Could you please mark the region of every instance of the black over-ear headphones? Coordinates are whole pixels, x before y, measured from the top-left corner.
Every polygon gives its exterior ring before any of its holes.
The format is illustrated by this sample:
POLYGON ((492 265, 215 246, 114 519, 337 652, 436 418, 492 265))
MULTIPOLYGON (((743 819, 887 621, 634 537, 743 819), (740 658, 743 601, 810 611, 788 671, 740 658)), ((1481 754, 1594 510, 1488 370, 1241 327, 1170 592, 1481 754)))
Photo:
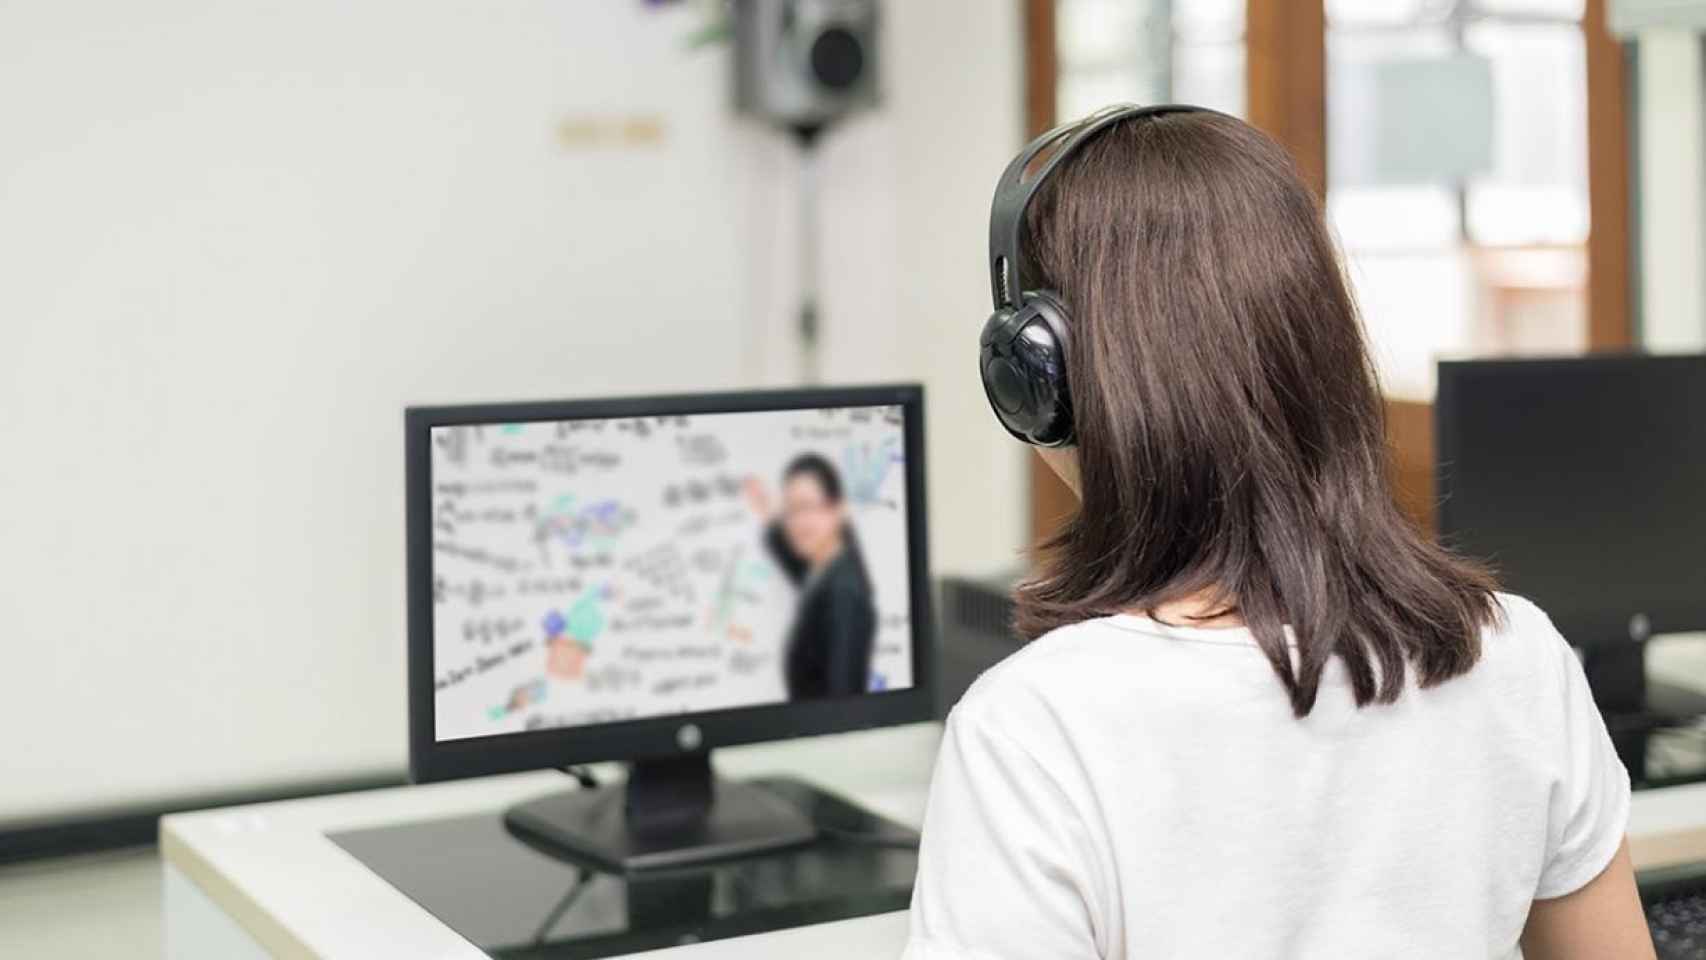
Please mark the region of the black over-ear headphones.
POLYGON ((1015 437, 1030 444, 1048 447, 1068 446, 1074 441, 1073 411, 1066 366, 1069 322, 1068 306, 1056 291, 1029 288, 1027 281, 1037 278, 1020 247, 1027 207, 1054 170, 1082 144, 1111 125, 1128 119, 1172 113, 1213 111, 1187 105, 1125 106, 1111 107, 1082 120, 1050 130, 1029 143, 1007 166, 995 191, 990 217, 989 264, 994 309, 980 335, 980 373, 987 399, 1002 425, 1015 437))

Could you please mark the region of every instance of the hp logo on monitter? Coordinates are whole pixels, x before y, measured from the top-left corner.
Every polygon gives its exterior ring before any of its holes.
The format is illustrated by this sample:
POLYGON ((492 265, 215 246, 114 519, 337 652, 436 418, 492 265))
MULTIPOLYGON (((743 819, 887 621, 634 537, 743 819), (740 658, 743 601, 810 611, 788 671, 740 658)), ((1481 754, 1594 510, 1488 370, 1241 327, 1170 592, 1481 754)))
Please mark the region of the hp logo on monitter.
POLYGON ((703 739, 701 729, 695 724, 687 723, 678 728, 676 735, 676 743, 683 752, 694 752, 702 745, 703 739))

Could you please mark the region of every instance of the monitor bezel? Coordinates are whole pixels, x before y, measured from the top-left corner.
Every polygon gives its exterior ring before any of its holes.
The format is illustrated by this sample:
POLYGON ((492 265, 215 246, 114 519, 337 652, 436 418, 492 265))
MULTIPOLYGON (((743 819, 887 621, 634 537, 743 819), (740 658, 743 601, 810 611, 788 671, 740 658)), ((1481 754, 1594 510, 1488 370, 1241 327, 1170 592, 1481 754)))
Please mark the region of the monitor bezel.
POLYGON ((609 761, 630 761, 682 755, 677 736, 685 723, 698 727, 699 750, 925 721, 935 717, 935 634, 927 552, 923 388, 918 384, 877 385, 410 407, 405 410, 405 442, 409 753, 410 776, 418 783, 609 761), (476 424, 756 412, 888 405, 902 407, 913 678, 910 688, 803 702, 786 702, 444 741, 436 739, 432 581, 431 430, 436 427, 476 424))
MULTIPOLYGON (((1568 356, 1547 356, 1444 360, 1437 361, 1434 407, 1434 493, 1436 538, 1450 550, 1464 549, 1462 524, 1454 509, 1455 477, 1451 468, 1459 452, 1460 439, 1455 428, 1465 411, 1461 394, 1466 377, 1495 374, 1543 377, 1552 374, 1589 368, 1636 371, 1659 366, 1706 369, 1706 354, 1661 354, 1627 351, 1568 356)), ((1628 611, 1607 610, 1598 615, 1566 614, 1561 611, 1547 611, 1558 630, 1572 646, 1588 649, 1629 643, 1628 611)), ((1706 628, 1706 602, 1695 606, 1669 604, 1646 609, 1650 635, 1695 632, 1706 628)))

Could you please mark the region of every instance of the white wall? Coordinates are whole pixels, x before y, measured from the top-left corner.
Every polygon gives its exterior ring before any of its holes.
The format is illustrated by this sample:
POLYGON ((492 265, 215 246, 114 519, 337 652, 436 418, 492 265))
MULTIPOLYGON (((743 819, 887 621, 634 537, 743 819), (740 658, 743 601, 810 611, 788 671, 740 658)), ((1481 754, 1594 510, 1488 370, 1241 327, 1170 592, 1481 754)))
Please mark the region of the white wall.
POLYGON ((1641 310, 1640 325, 1642 344, 1651 351, 1706 351, 1706 101, 1706 77, 1702 71, 1702 36, 1694 31, 1670 28, 1645 30, 1636 34, 1638 71, 1639 205, 1641 310))
POLYGON ((892 111, 897 147, 896 198, 900 209, 896 308, 898 356, 926 382, 931 410, 930 506, 940 525, 933 534, 933 559, 938 570, 983 572, 1011 568, 1028 536, 1028 454, 1007 436, 990 414, 979 383, 975 340, 991 310, 987 258, 989 203, 1002 167, 1023 141, 1021 38, 1017 4, 961 0, 901 1, 889 3, 893 57, 892 111))
MULTIPOLYGON (((541 0, 70 3, 35 0, 0 7, 0 449, 0 621, 8 634, 0 677, 0 822, 233 787, 400 768, 404 758, 401 407, 411 403, 714 388, 790 380, 792 164, 786 141, 727 115, 723 48, 688 54, 681 44, 703 7, 541 0), (603 118, 655 124, 656 137, 563 140, 560 127, 603 118)), ((989 188, 1019 137, 1019 44, 1014 4, 889 4, 887 106, 828 137, 824 148, 826 375, 830 381, 921 379, 929 386, 932 526, 936 570, 988 569, 1010 563, 1023 536, 1023 457, 987 416, 973 374, 973 336, 988 308, 981 264, 989 188)))

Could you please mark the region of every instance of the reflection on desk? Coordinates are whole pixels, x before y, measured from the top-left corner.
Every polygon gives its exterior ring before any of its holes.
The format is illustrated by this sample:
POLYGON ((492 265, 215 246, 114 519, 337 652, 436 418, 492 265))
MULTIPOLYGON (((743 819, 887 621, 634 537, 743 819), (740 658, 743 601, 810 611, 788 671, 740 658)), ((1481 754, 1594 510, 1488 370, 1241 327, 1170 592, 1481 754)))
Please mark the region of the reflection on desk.
POLYGON ((623 874, 605 873, 567 859, 505 828, 501 811, 330 834, 329 838, 447 925, 493 956, 510 960, 599 958, 905 909, 916 870, 916 831, 865 811, 835 795, 787 777, 753 781, 810 813, 824 839, 808 848, 686 868, 623 874))

